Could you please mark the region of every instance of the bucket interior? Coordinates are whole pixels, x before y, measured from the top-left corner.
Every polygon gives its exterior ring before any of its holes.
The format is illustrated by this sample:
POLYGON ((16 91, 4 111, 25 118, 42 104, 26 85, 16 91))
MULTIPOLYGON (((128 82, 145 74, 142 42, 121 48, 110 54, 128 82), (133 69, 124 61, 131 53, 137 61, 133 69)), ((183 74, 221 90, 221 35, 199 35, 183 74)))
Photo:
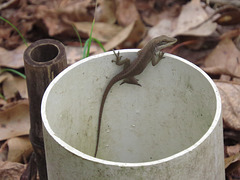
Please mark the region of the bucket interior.
MULTIPOLYGON (((153 67, 150 62, 144 72, 136 77, 141 85, 141 87, 134 85, 126 84, 120 85, 121 81, 116 83, 111 89, 108 95, 103 112, 99 148, 97 157, 105 160, 112 161, 130 163, 137 163, 157 160, 171 156, 186 149, 195 144, 203 137, 212 125, 216 115, 217 101, 212 82, 203 72, 190 63, 174 56, 165 54, 166 57, 153 67)), ((62 72, 50 85, 45 96, 46 101, 44 110, 46 117, 44 124, 50 127, 46 129, 51 129, 54 136, 58 137, 67 144, 80 151, 88 155, 93 156, 95 152, 99 107, 103 92, 108 83, 112 77, 122 70, 122 67, 117 66, 110 61, 115 58, 112 53, 103 53, 105 55, 95 56, 90 60, 83 60, 71 66, 62 72)), ((124 51, 120 51, 121 55, 133 59, 136 57, 136 51, 131 53, 124 51)))

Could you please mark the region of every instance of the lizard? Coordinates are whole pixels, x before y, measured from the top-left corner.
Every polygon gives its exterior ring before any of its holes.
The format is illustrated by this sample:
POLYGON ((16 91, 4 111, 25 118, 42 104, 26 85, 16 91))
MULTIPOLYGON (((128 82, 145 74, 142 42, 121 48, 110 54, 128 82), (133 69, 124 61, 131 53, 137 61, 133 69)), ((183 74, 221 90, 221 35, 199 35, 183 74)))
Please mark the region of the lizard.
POLYGON ((101 102, 100 107, 98 119, 97 139, 94 158, 95 157, 96 157, 98 150, 99 143, 100 137, 100 133, 102 117, 104 105, 109 92, 113 85, 117 82, 121 80, 123 80, 124 81, 120 84, 126 83, 141 86, 138 82, 138 80, 134 76, 141 74, 149 63, 152 62, 152 65, 155 66, 162 59, 164 54, 161 50, 172 45, 172 44, 176 43, 177 39, 163 35, 150 40, 137 54, 137 58, 132 61, 132 62, 127 58, 122 60, 122 56, 119 55, 119 50, 117 54, 116 54, 114 50, 113 50, 115 57, 116 55, 116 60, 112 60, 112 62, 116 62, 115 63, 120 66, 123 65, 123 70, 112 78, 106 87, 103 93, 101 102))

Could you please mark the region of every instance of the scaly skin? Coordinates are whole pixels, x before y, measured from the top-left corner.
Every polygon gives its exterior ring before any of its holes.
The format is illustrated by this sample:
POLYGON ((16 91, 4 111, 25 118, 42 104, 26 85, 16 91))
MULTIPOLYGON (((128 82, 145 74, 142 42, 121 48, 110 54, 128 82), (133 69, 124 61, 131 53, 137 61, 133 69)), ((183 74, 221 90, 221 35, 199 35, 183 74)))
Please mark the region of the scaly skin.
POLYGON ((124 65, 124 69, 120 73, 116 75, 111 79, 104 92, 102 98, 99 113, 98 124, 97 137, 97 141, 96 145, 95 154, 94 156, 96 157, 98 149, 100 134, 102 115, 105 102, 108 94, 112 86, 117 82, 121 80, 125 80, 120 84, 126 83, 133 84, 141 86, 138 82, 138 81, 134 76, 141 74, 144 70, 150 61, 154 67, 161 59, 162 59, 164 54, 161 50, 172 45, 173 44, 177 41, 175 38, 171 38, 166 36, 159 36, 149 41, 138 53, 138 56, 131 64, 129 59, 127 59, 121 60, 121 56, 113 51, 116 57, 115 61, 117 65, 124 65))

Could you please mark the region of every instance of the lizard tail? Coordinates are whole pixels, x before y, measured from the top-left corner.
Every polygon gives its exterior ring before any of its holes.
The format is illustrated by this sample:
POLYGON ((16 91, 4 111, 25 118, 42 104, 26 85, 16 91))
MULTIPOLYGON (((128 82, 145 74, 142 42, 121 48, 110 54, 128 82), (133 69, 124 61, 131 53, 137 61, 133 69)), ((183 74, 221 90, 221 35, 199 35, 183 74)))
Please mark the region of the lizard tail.
POLYGON ((105 102, 108 94, 111 88, 118 80, 114 77, 109 83, 105 89, 104 93, 103 94, 100 107, 98 121, 97 137, 97 139, 95 151, 94 157, 96 157, 98 150, 99 143, 100 139, 100 135, 101 123, 103 111, 105 102))

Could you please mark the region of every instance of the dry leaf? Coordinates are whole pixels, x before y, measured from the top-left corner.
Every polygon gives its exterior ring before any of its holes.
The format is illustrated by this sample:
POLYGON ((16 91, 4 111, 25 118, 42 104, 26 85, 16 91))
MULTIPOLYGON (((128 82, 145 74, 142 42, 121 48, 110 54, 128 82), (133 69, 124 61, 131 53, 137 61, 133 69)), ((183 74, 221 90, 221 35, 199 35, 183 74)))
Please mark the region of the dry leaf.
POLYGON ((174 13, 170 13, 173 11, 177 11, 178 7, 177 5, 175 6, 174 7, 172 11, 172 9, 168 11, 167 10, 158 15, 160 16, 161 14, 161 19, 160 17, 158 18, 159 22, 153 26, 153 27, 148 30, 148 34, 147 35, 144 39, 138 46, 138 48, 142 48, 148 42, 152 39, 159 36, 164 35, 170 36, 171 37, 175 36, 175 33, 177 21, 177 17, 175 17, 176 12, 174 13))
POLYGON ((19 93, 21 97, 21 98, 26 99, 28 98, 28 94, 27 89, 26 79, 23 78, 18 76, 14 76, 14 78, 15 86, 19 93))
POLYGON ((173 21, 176 21, 172 18, 171 17, 164 19, 159 22, 158 24, 153 27, 149 29, 148 34, 144 39, 139 45, 138 48, 141 48, 148 42, 152 39, 158 36, 165 35, 172 37, 172 35, 171 35, 175 27, 174 26, 175 22, 173 21))
POLYGON ((115 13, 116 9, 115 4, 113 0, 98 0, 98 7, 96 9, 95 13, 96 21, 99 22, 105 22, 110 24, 114 24, 116 21, 116 17, 115 13))
POLYGON ((153 1, 136 1, 136 4, 138 9, 141 13, 141 18, 143 19, 144 23, 151 26, 155 26, 157 24, 161 21, 165 19, 173 18, 178 15, 180 7, 181 6, 177 3, 174 3, 170 6, 168 6, 166 2, 166 4, 164 4, 165 2, 158 7, 161 7, 161 12, 157 6, 156 8, 157 3, 162 2, 158 1, 157 2, 153 1))
POLYGON ((223 26, 226 25, 236 25, 240 23, 240 19, 239 18, 240 14, 240 10, 236 5, 236 7, 232 5, 224 5, 226 6, 222 6, 222 10, 221 8, 219 9, 221 14, 221 16, 216 19, 215 22, 216 22, 221 25, 223 26))
POLYGON ((20 68, 24 67, 23 54, 26 48, 27 48, 25 44, 22 44, 22 45, 15 49, 16 50, 9 51, 5 49, 0 47, 0 66, 3 66, 17 69, 20 68))
POLYGON ((2 180, 19 180, 26 167, 25 165, 19 163, 9 162, 4 162, 0 161, 0 176, 2 180))
POLYGON ((230 82, 231 78, 232 77, 237 77, 240 78, 239 76, 237 76, 231 72, 223 66, 217 66, 213 67, 202 67, 200 68, 209 74, 216 75, 222 75, 221 78, 221 80, 227 80, 225 81, 229 80, 230 82), (230 77, 228 76, 232 76, 231 77, 230 77))
POLYGON ((142 17, 145 24, 146 23, 148 25, 153 26, 157 24, 159 22, 165 18, 162 18, 166 15, 164 14, 169 14, 165 11, 161 13, 154 11, 150 11, 146 16, 145 14, 147 13, 142 13, 142 17))
POLYGON ((240 160, 240 153, 238 153, 236 154, 226 158, 225 158, 224 162, 225 160, 225 169, 230 165, 235 162, 240 160))
POLYGON ((82 58, 83 54, 83 48, 74 46, 65 46, 65 50, 67 55, 67 62, 68 64, 72 64, 78 61, 82 58))
POLYGON ((208 36, 214 33, 217 27, 217 24, 215 23, 211 23, 213 22, 209 21, 196 28, 191 28, 188 30, 184 32, 180 33, 176 32, 175 36, 180 35, 185 35, 200 36, 208 36))
POLYGON ((0 98, 0 107, 2 107, 6 105, 7 105, 7 101, 3 99, 0 98))
POLYGON ((135 2, 134 0, 115 0, 117 9, 116 10, 117 21, 119 25, 125 26, 129 25, 135 21, 141 18, 138 12, 136 7, 135 2))
POLYGON ((169 17, 169 18, 164 19, 161 21, 156 25, 150 29, 148 35, 150 38, 151 39, 158 36, 163 35, 172 36, 173 32, 174 28, 175 30, 174 22, 175 24, 174 19, 169 17))
POLYGON ((136 6, 138 10, 141 14, 141 18, 142 18, 145 24, 153 26, 158 23, 161 18, 160 12, 156 11, 154 7, 155 7, 155 2, 156 4, 155 0, 153 1, 136 1, 136 6))
POLYGON ((68 22, 69 21, 79 21, 77 22, 84 21, 90 21, 94 20, 92 14, 89 14, 88 6, 91 5, 90 0, 85 0, 83 1, 77 2, 73 2, 69 1, 69 3, 65 4, 58 7, 52 8, 51 9, 47 6, 42 5, 38 6, 36 13, 36 17, 38 20, 42 20, 46 26, 47 26, 49 35, 52 36, 57 35, 62 33, 71 32, 72 35, 74 31, 72 27, 68 22))
POLYGON ((215 69, 217 69, 222 70, 217 73, 221 74, 229 75, 233 75, 236 77, 240 77, 240 65, 239 61, 240 57, 240 53, 239 51, 234 44, 231 39, 226 38, 221 41, 220 42, 212 52, 206 58, 204 63, 205 67, 215 67, 215 69))
POLYGON ((5 144, 4 142, 0 147, 0 161, 7 161, 8 152, 8 148, 5 140, 5 144))
POLYGON ((228 129, 230 129, 240 131, 240 97, 240 84, 231 83, 223 82, 215 82, 219 90, 221 96, 222 104, 222 111, 224 127, 228 129))
POLYGON ((30 125, 29 108, 28 101, 24 100, 26 101, 18 101, 18 103, 11 107, 3 111, 0 111, 0 141, 8 139, 14 137, 24 135, 28 135, 29 133, 30 125))
POLYGON ((16 162, 22 162, 26 161, 32 152, 33 151, 32 146, 31 144, 28 136, 24 136, 22 137, 15 137, 10 139, 6 141, 8 148, 8 156, 7 161, 16 162))
POLYGON ((19 93, 22 98, 26 98, 28 97, 27 92, 26 80, 21 77, 17 76, 13 76, 11 73, 5 72, 0 75, 0 83, 2 83, 3 94, 6 99, 14 98, 16 94, 16 92, 20 92, 19 93))
POLYGON ((60 34, 64 32, 65 31, 70 29, 70 25, 64 23, 60 17, 60 16, 56 9, 48 9, 48 7, 46 6, 40 6, 42 5, 38 6, 36 14, 37 19, 42 20, 47 28, 48 32, 49 35, 52 36, 60 34))
MULTIPOLYGON (((97 39, 102 42, 107 42, 112 38, 116 36, 123 28, 120 26, 112 24, 104 23, 100 22, 96 22, 94 25, 92 36, 93 37, 97 39)), ((85 33, 89 35, 90 35, 92 24, 92 22, 73 22, 73 23, 80 32, 85 33)))
POLYGON ((240 153, 240 144, 237 144, 233 146, 227 146, 226 148, 226 152, 227 156, 232 156, 237 154, 240 153))
POLYGON ((191 29, 193 28, 205 21, 208 17, 207 13, 205 11, 202 7, 200 1, 201 0, 192 0, 192 1, 188 3, 182 7, 182 10, 178 18, 177 26, 176 26, 175 30, 172 34, 172 36, 181 35, 186 35, 203 36, 207 36, 211 34, 215 31, 217 26, 216 23, 208 22, 203 24, 199 27, 195 29, 191 29), (193 15, 194 13, 194 17, 193 15))
MULTIPOLYGON (((128 38, 129 35, 133 29, 135 22, 133 22, 122 30, 115 36, 104 45, 104 47, 106 50, 107 51, 112 49, 121 43, 128 38)), ((98 52, 95 53, 99 53, 103 51, 101 50, 98 51, 98 52)))
POLYGON ((16 94, 17 90, 14 83, 14 79, 13 75, 7 72, 5 72, 1 74, 0 77, 0 83, 2 83, 3 94, 6 99, 14 98, 16 94))
POLYGON ((123 41, 123 43, 121 43, 119 47, 122 49, 131 48, 136 46, 136 44, 138 44, 142 39, 146 33, 146 29, 145 26, 141 20, 136 20, 134 24, 134 26, 132 30, 128 36, 126 40, 123 41))

